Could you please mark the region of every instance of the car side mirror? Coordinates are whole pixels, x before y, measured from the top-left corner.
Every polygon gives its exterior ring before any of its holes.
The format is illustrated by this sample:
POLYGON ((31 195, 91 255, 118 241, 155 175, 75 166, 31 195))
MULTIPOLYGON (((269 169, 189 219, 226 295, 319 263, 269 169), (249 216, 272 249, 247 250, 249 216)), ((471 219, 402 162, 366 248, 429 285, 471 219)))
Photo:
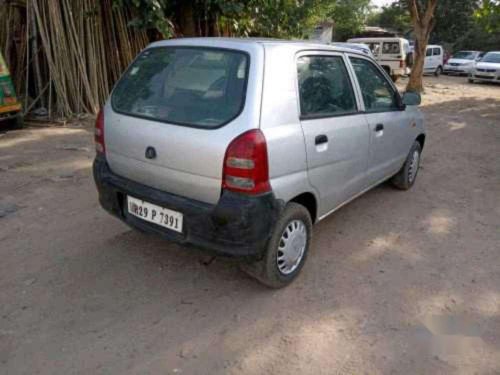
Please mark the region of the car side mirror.
POLYGON ((421 104, 421 96, 419 93, 410 91, 405 93, 404 94, 402 100, 403 104, 407 106, 417 106, 421 104))

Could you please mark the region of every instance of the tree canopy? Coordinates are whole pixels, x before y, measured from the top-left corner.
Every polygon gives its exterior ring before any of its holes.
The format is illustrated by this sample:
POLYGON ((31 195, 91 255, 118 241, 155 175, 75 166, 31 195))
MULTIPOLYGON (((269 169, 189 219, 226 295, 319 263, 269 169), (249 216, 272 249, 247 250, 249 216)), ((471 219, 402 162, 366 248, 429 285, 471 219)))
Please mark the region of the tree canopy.
MULTIPOLYGON (((500 0, 439 0, 435 14, 435 25, 430 38, 430 43, 442 44, 454 51, 462 49, 483 50, 500 48, 500 0)), ((382 7, 381 11, 372 13, 367 21, 369 25, 393 29, 402 33, 409 33, 411 39, 413 30, 408 9, 408 0, 399 0, 389 6, 382 7)))
POLYGON ((334 22, 335 37, 340 40, 348 38, 361 30, 370 12, 370 0, 235 0, 231 1, 219 0, 113 0, 116 7, 127 7, 135 10, 135 19, 131 22, 132 26, 143 28, 154 28, 160 31, 164 37, 177 36, 256 36, 286 38, 304 38, 314 26, 322 21, 330 20, 334 22))

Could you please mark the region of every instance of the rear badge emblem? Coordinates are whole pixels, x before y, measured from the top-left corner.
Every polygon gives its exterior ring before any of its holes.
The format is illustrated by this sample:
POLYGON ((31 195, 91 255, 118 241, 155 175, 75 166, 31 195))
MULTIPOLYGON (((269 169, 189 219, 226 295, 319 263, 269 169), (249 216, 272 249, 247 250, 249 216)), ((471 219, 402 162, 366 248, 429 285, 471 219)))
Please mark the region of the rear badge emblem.
POLYGON ((155 159, 157 155, 156 152, 155 148, 154 148, 150 146, 146 148, 145 157, 148 159, 155 159))

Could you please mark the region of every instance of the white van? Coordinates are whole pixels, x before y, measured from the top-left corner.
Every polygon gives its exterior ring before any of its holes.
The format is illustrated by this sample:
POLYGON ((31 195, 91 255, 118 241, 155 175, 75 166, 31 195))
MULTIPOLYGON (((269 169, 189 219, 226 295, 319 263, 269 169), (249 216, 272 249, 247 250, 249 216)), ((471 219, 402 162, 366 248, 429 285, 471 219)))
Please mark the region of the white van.
POLYGON ((427 47, 425 60, 424 67, 424 74, 435 74, 433 75, 438 76, 443 73, 444 61, 444 50, 442 46, 436 45, 428 45, 427 47))
POLYGON ((407 39, 395 37, 387 37, 385 38, 357 38, 349 39, 347 43, 363 43, 369 46, 376 60, 395 82, 401 76, 409 74, 411 65, 413 64, 413 60, 410 45, 407 39))

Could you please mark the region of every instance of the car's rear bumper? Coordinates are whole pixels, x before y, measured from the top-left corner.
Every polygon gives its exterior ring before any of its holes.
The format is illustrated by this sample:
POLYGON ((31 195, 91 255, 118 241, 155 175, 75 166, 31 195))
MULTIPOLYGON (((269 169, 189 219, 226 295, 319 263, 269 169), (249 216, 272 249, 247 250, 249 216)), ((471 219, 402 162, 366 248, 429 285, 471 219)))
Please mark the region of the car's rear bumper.
POLYGON ((146 232, 158 234, 173 242, 192 245, 222 255, 257 259, 262 256, 283 206, 282 201, 276 200, 273 193, 267 193, 255 197, 224 191, 217 205, 212 205, 160 191, 127 179, 113 173, 103 157, 97 156, 93 166, 94 177, 97 187, 101 206, 107 211, 129 225, 146 232), (179 233, 145 221, 132 215, 128 214, 125 202, 127 195, 179 212, 183 214, 183 232, 179 233))

